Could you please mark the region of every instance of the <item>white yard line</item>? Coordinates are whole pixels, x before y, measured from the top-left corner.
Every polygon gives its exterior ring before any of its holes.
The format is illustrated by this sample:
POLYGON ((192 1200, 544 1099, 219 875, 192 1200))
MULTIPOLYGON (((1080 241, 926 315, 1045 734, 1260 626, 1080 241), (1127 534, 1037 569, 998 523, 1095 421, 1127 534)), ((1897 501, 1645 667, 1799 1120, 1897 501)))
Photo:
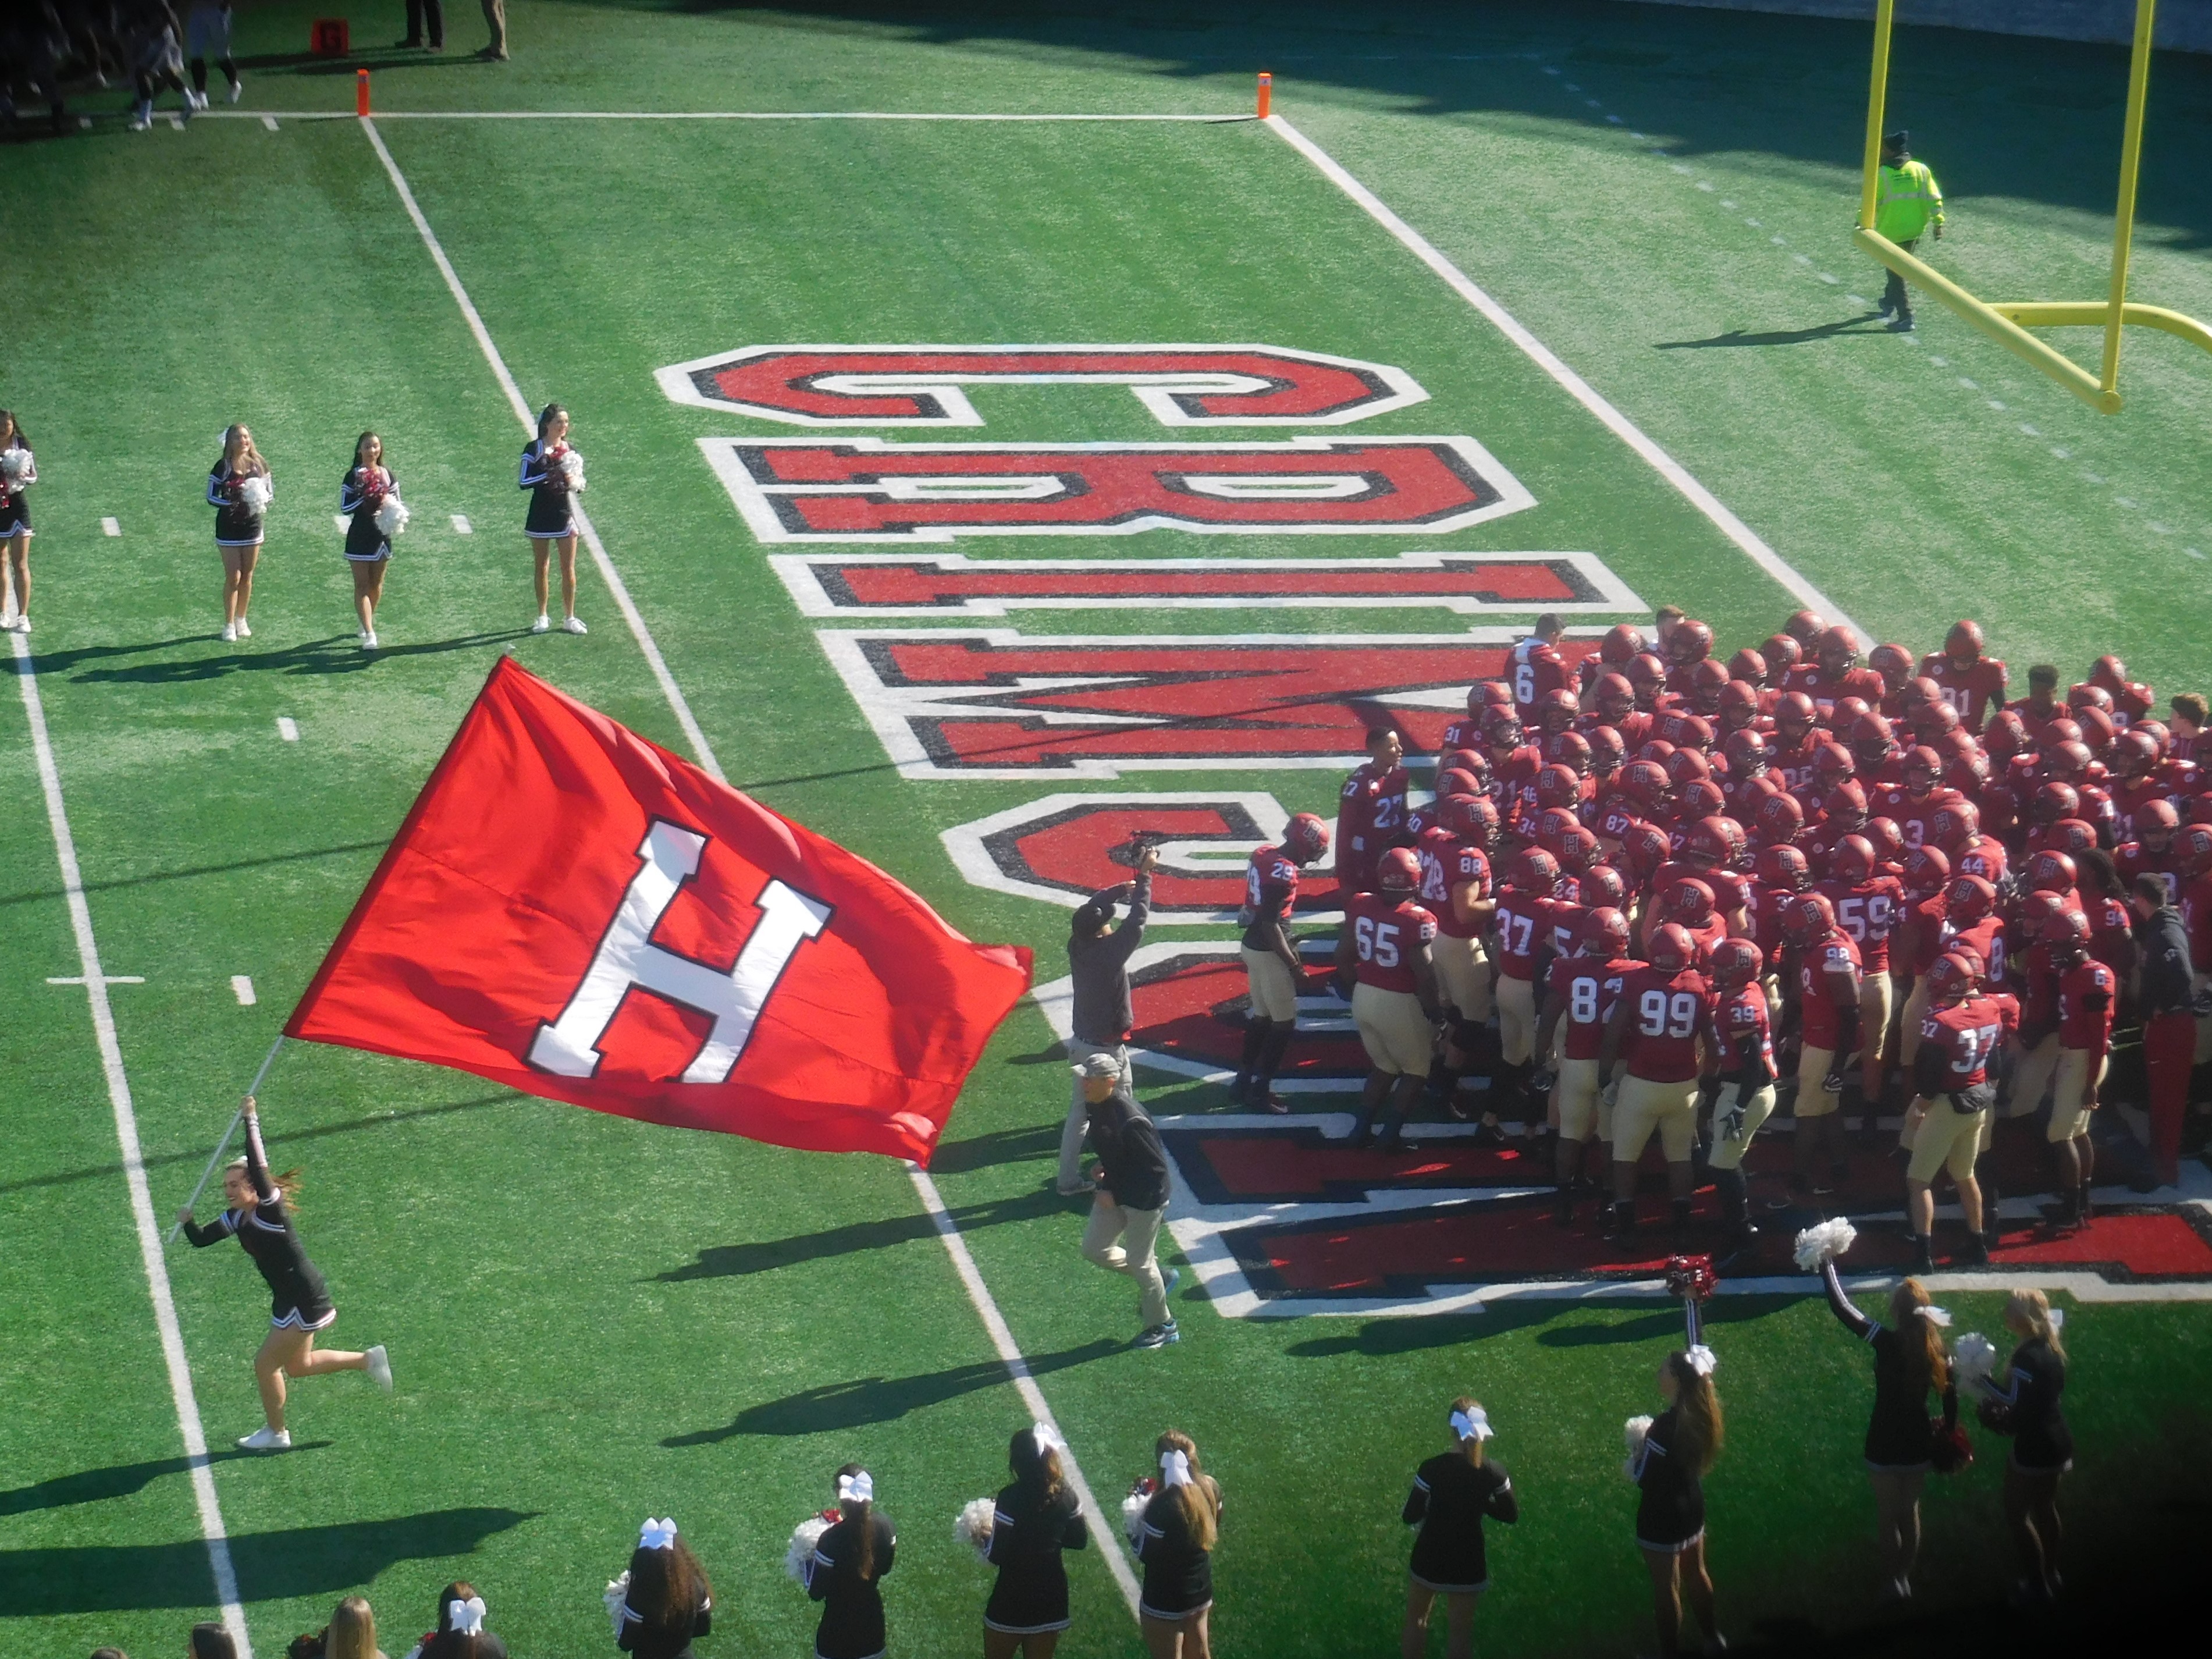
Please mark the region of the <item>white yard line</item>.
MULTIPOLYGON (((482 110, 478 111, 380 111, 371 120, 495 120, 744 121, 876 121, 960 123, 1231 123, 1256 118, 1244 113, 963 112, 852 111, 730 112, 482 110)), ((353 120, 358 118, 352 112, 288 112, 289 120, 353 120)), ((194 118, 269 119, 246 111, 208 111, 194 118)))
MULTIPOLYGON (((913 1187, 939 1233, 964 1289, 1018 1391, 1036 1419, 1058 1425, 1003 1316, 933 1181, 919 1166, 908 1166, 913 1187)), ((516 415, 526 429, 535 432, 535 419, 471 301, 370 118, 360 123, 516 415)), ((703 769, 720 782, 727 781, 720 764, 599 538, 578 507, 577 520, 596 562, 703 769)), ((1071 1449, 1064 1460, 1071 1484, 1108 1540, 1120 1539, 1120 1515, 1098 1508, 1071 1449)), ((1101 1551, 1134 1618, 1139 1589, 1122 1549, 1109 1546, 1101 1551)), ((21 635, 15 635, 19 655, 27 649, 21 635)))
POLYGON ((251 1644, 224 1524, 208 1459, 208 1450, 148 1183, 131 1097, 100 958, 28 641, 21 634, 10 635, 17 682, 31 733, 36 764, 118 1140, 137 1241, 151 1299, 222 1620, 243 1659, 252 1659, 251 1644))
POLYGON ((1802 603, 1835 622, 1850 623, 1850 618, 1666 452, 1473 281, 1449 258, 1321 148, 1278 113, 1265 123, 1525 354, 1558 384, 1655 470, 1737 547, 1802 603))

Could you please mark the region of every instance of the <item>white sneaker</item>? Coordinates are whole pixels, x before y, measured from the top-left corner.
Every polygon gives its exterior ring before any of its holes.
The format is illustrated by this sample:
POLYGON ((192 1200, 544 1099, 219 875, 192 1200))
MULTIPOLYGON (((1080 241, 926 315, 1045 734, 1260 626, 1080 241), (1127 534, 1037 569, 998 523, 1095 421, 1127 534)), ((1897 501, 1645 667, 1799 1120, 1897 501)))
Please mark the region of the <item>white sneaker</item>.
POLYGON ((235 624, 236 636, 240 639, 246 639, 252 637, 252 630, 246 617, 240 616, 235 624))
POLYGON ((587 634, 588 630, 583 621, 571 614, 563 619, 562 628, 564 631, 571 635, 580 635, 587 634))
POLYGON ((227 623, 222 626, 220 637, 223 642, 234 642, 238 637, 238 629, 234 624, 227 623))
POLYGON ((543 634, 550 630, 551 625, 549 616, 541 612, 532 626, 531 631, 534 634, 543 634))
POLYGON ((26 615, 17 617, 12 631, 27 635, 32 631, 31 619, 26 615))
POLYGON ((393 1387, 392 1376, 386 1347, 382 1345, 377 1345, 368 1350, 366 1355, 368 1374, 381 1390, 390 1394, 393 1387))
POLYGON ((128 130, 134 132, 142 132, 149 131, 152 125, 150 114, 142 112, 134 112, 128 124, 128 130))
POLYGON ((291 1449, 291 1438, 288 1431, 272 1431, 265 1425, 235 1443, 240 1449, 253 1451, 283 1450, 291 1449))
POLYGON ((14 631, 17 619, 15 612, 10 608, 3 613, 0 613, 0 631, 14 631))
POLYGON ((240 102, 242 94, 242 78, 230 82, 228 88, 228 101, 234 106, 240 102))
POLYGON ((374 651, 379 648, 379 641, 374 630, 368 630, 362 633, 360 641, 360 648, 365 651, 374 651))

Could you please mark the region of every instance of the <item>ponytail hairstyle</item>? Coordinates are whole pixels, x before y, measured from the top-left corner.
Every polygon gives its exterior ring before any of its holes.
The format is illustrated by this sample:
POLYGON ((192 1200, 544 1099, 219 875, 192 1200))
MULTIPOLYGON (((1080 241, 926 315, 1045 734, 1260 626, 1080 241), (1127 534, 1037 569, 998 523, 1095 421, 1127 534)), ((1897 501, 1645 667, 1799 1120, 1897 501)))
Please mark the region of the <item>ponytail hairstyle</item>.
POLYGON ((1178 1431, 1164 1431, 1155 1443, 1156 1459, 1164 1459, 1170 1452, 1180 1452, 1188 1462, 1189 1483, 1173 1488, 1183 1513, 1186 1526, 1196 1548, 1210 1553, 1218 1540, 1218 1484, 1202 1471, 1198 1449, 1190 1437, 1178 1431))
POLYGON ((2008 1322, 2015 1318, 2028 1326, 2032 1338, 2039 1338, 2062 1363, 2067 1358, 2059 1336, 2058 1321, 2054 1317, 2045 1293, 2039 1289, 2014 1290, 2007 1297, 2006 1316, 2008 1322))
POLYGON ((229 459, 234 446, 240 446, 240 457, 233 470, 234 477, 268 476, 270 469, 259 453, 248 428, 241 422, 228 427, 224 434, 223 454, 226 462, 229 459))
POLYGON ((1018 1485, 1040 1511, 1057 1508, 1066 1491, 1065 1474, 1057 1437, 1042 1425, 1015 1432, 1010 1446, 1009 1466, 1018 1485))
POLYGON ((556 402, 546 404, 538 416, 537 432, 538 441, 542 444, 544 441, 549 428, 556 417, 564 418, 568 416, 568 411, 560 403, 556 402))
POLYGON ((219 1622, 200 1622, 192 1626, 189 1637, 189 1644, 192 1659, 236 1659, 236 1649, 232 1638, 219 1622))
POLYGON ((0 408, 0 424, 5 427, 8 444, 29 449, 31 443, 12 410, 0 408))
POLYGON ((457 1581, 446 1586, 437 1597, 435 1632, 423 1643, 421 1650, 425 1659, 479 1659, 486 1651, 482 1629, 483 1603, 477 1589, 466 1581, 457 1581), (456 1629, 455 1607, 474 1613, 474 1630, 456 1629))
MULTIPOLYGON (((287 1213, 296 1213, 298 1209, 297 1196, 302 1186, 302 1179, 301 1170, 295 1167, 271 1176, 271 1182, 277 1189, 280 1200, 287 1213)), ((228 1168, 250 1171, 250 1163, 246 1158, 240 1157, 233 1160, 228 1168)))
POLYGON ((1944 1345, 1937 1322, 1922 1312, 1932 1307, 1928 1291, 1920 1280, 1908 1276, 1893 1289, 1889 1303, 1890 1326, 1899 1340, 1909 1374, 1916 1379, 1921 1390, 1946 1389, 1950 1373, 1944 1345))
POLYGON ((1677 1429, 1671 1450, 1693 1475, 1700 1477, 1708 1473, 1717 1460, 1724 1441, 1721 1402, 1711 1378, 1698 1370, 1686 1351, 1669 1354, 1666 1364, 1678 1387, 1675 1404, 1677 1429))
POLYGON ((1485 1443, 1490 1432, 1486 1415, 1479 1401, 1469 1396, 1462 1395, 1452 1401, 1448 1425, 1458 1443, 1462 1455, 1470 1465, 1480 1467, 1485 1460, 1485 1443), (1462 1423, 1477 1431, 1462 1434, 1462 1423))
POLYGON ((689 1640, 698 1613, 712 1593, 702 1569, 680 1534, 671 1534, 665 1547, 641 1542, 630 1559, 626 1605, 632 1614, 649 1630, 689 1640))
POLYGON ((378 1659, 379 1653, 373 1613, 369 1603, 362 1596, 351 1595, 342 1599, 337 1605, 325 1636, 325 1659, 378 1659))
POLYGON ((872 1478, 861 1464, 854 1462, 842 1466, 836 1472, 834 1484, 842 1519, 854 1525, 857 1534, 855 1563, 860 1577, 865 1583, 875 1577, 872 1488, 872 1478))

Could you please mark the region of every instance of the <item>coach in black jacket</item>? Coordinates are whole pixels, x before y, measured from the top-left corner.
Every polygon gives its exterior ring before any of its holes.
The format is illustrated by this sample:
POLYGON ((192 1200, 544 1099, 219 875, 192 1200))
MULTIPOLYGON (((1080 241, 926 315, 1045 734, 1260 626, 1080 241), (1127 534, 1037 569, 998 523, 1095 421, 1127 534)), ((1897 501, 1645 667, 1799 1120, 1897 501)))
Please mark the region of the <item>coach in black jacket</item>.
MULTIPOLYGON (((1136 860, 1134 880, 1096 893, 1073 914, 1067 950, 1071 978, 1071 1037, 1066 1046, 1072 1060, 1079 1065, 1096 1054, 1110 1055, 1125 1077, 1130 1066, 1127 1047, 1134 1022, 1127 963, 1142 939, 1149 915, 1152 873, 1158 861, 1157 848, 1146 846, 1136 860), (1130 910, 1118 927, 1112 926, 1116 902, 1127 902, 1130 910)), ((1079 1167, 1088 1110, 1079 1068, 1060 1141, 1056 1186, 1062 1196, 1073 1196, 1085 1190, 1079 1167)))
POLYGON ((1176 1342, 1180 1337, 1168 1309, 1167 1295, 1181 1275, 1170 1271, 1164 1279, 1154 1252, 1170 1191, 1168 1162, 1157 1128, 1129 1093, 1127 1073, 1110 1054, 1095 1054, 1075 1068, 1089 1103, 1091 1142, 1097 1156, 1092 1212, 1081 1244, 1085 1257, 1097 1266, 1133 1277, 1139 1288, 1142 1328, 1134 1346, 1153 1349, 1176 1342))
POLYGON ((2197 999, 2187 927, 2181 913, 2171 905, 2162 878, 2150 873, 2137 878, 2130 897, 2140 956, 2140 1000, 2149 1108, 2152 1161, 2159 1182, 2168 1186, 2178 1184, 2179 1148, 2197 1041, 2197 999))

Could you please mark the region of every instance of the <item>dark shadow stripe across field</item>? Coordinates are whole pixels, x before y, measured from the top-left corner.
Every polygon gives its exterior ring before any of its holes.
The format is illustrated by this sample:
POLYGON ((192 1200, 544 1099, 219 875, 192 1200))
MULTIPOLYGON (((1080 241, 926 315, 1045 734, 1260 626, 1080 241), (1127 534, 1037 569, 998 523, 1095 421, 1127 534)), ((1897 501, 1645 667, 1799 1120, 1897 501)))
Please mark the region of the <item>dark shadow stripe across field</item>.
MULTIPOLYGON (((253 1601, 345 1594, 406 1560, 445 1559, 473 1553, 485 1540, 536 1517, 536 1511, 465 1506, 403 1516, 233 1535, 228 1541, 243 1596, 253 1601)), ((0 1550, 0 1617, 47 1618, 68 1614, 164 1608, 196 1609, 211 1607, 213 1593, 206 1544, 196 1538, 165 1543, 0 1550)))
MULTIPOLYGON (((728 1425, 668 1437, 659 1443, 670 1449, 709 1445, 742 1436, 792 1437, 844 1431, 901 1419, 911 1413, 1008 1382, 1009 1374, 1004 1363, 994 1358, 903 1378, 873 1376, 823 1385, 744 1408, 728 1425)), ((1127 1345, 1121 1340, 1103 1338, 1069 1350, 1026 1357, 1030 1375, 1040 1377, 1123 1351, 1127 1345)))
MULTIPOLYGON (((380 838, 313 848, 84 884, 82 890, 90 893, 132 888, 153 884, 228 873, 384 848, 389 842, 380 838)), ((0 908, 29 902, 62 898, 64 893, 60 888, 46 888, 0 896, 0 908)))
POLYGON ((1765 347, 1802 344, 1839 337, 1876 337, 1888 333, 1887 325, 1876 324, 1880 313, 1865 313, 1841 319, 1796 330, 1777 330, 1753 332, 1738 329, 1704 339, 1656 343, 1656 350, 1703 349, 1740 347, 1765 347))
MULTIPOLYGON (((918 1213, 846 1224, 788 1238, 708 1247, 700 1251, 694 1262, 653 1276, 653 1282, 671 1283, 746 1275, 938 1237, 937 1227, 929 1216, 918 1213)), ((1072 1201, 1047 1188, 1006 1199, 952 1207, 951 1216, 962 1231, 1034 1220, 1069 1212, 1072 1201)))
MULTIPOLYGON (((157 1479, 189 1471, 195 1461, 182 1455, 77 1472, 0 1492, 0 1516, 70 1506, 134 1494, 157 1479)), ((250 1458, 257 1454, 229 1449, 210 1453, 205 1461, 210 1464, 250 1458)), ((292 1452, 319 1449, 333 1442, 295 1442, 292 1452)))
MULTIPOLYGON (((414 643, 386 645, 373 652, 362 651, 355 635, 333 635, 270 651, 235 651, 218 656, 164 659, 126 667, 97 668, 69 676, 76 683, 121 683, 164 685, 211 681, 238 672, 281 672, 292 675, 329 675, 363 672, 388 659, 475 649, 531 637, 528 629, 514 629, 414 643)), ((45 675, 60 672, 54 664, 40 658, 33 660, 33 671, 45 675)))

